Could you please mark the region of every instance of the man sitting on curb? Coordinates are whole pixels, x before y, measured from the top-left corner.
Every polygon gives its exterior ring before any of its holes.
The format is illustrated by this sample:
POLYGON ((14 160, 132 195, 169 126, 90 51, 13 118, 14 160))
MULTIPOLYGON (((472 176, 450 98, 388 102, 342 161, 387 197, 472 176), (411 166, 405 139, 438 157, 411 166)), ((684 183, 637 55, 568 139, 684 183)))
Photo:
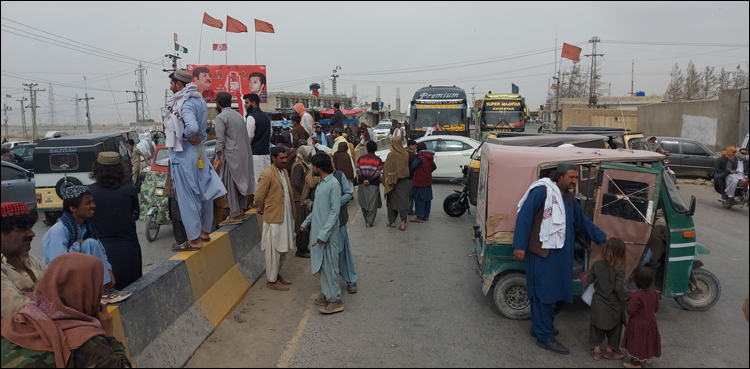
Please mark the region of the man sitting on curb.
POLYGON ((33 301, 26 295, 34 291, 37 285, 47 268, 43 261, 29 253, 32 241, 35 235, 32 228, 38 218, 36 212, 30 212, 26 204, 17 202, 9 202, 1 204, 0 232, 1 236, 0 251, 2 255, 1 273, 2 277, 2 319, 19 312, 24 305, 33 301))

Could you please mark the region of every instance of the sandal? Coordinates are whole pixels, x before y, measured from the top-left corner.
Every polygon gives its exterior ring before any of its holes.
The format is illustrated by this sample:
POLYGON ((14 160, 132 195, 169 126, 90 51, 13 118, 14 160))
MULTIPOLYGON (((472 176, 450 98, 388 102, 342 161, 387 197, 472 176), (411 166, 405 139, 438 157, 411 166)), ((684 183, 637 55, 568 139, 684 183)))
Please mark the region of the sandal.
POLYGON ((406 228, 404 227, 398 227, 398 229, 402 231, 406 231, 406 228))
POLYGON ((592 359, 596 361, 600 361, 602 357, 602 353, 601 351, 597 352, 596 351, 592 349, 591 351, 591 355, 592 359))
POLYGON ((611 360, 622 360, 625 356, 613 350, 614 351, 612 351, 607 350, 603 352, 601 356, 606 359, 611 360))
POLYGON ((203 247, 194 247, 189 244, 187 241, 183 243, 172 247, 172 251, 178 252, 187 251, 197 251, 201 249, 203 247))
POLYGON ((389 227, 395 228, 397 227, 395 223, 387 223, 386 225, 389 227))

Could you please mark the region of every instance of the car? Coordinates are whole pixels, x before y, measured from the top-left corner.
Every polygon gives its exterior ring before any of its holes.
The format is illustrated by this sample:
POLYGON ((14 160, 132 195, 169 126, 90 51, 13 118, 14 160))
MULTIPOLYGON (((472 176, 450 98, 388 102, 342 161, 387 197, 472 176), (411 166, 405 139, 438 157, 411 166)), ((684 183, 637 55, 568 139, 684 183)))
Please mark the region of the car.
POLYGON ((392 126, 392 124, 390 120, 383 120, 378 123, 373 129, 375 137, 373 139, 375 140, 388 137, 389 133, 390 135, 390 130, 392 126))
POLYGON ((662 148, 668 152, 669 167, 678 175, 694 175, 712 177, 714 172, 714 168, 715 164, 718 159, 718 155, 714 153, 702 144, 694 140, 678 137, 661 137, 657 136, 657 142, 661 143, 662 148))
POLYGON ((36 211, 37 207, 37 199, 35 189, 35 183, 34 174, 17 165, 6 162, 1 162, 2 166, 0 169, 1 189, 0 191, 3 201, 14 201, 26 203, 30 210, 36 211))
MULTIPOLYGON (((460 166, 470 164, 470 157, 476 148, 480 146, 480 142, 471 138, 461 136, 449 135, 431 135, 422 137, 416 140, 418 142, 424 142, 429 150, 435 151, 435 162, 437 169, 432 173, 434 178, 449 178, 462 177, 463 173, 460 166)), ((376 153, 384 162, 391 149, 377 151, 376 153)))
POLYGON ((2 144, 2 147, 7 147, 5 148, 11 149, 19 145, 24 144, 28 144, 31 142, 25 141, 9 141, 2 144))
MULTIPOLYGON (((155 159, 158 163, 158 165, 164 166, 168 165, 169 156, 168 155, 168 150, 158 150, 159 146, 157 146, 157 150, 159 153, 155 159)), ((204 143, 205 152, 209 160, 212 160, 215 152, 215 148, 216 140, 209 140, 204 143)), ((145 181, 151 166, 151 162, 148 162, 148 165, 146 167, 142 168, 140 176, 141 182, 145 181)))
POLYGON ((33 153, 37 144, 33 143, 34 144, 21 144, 14 147, 10 150, 13 154, 18 156, 22 158, 24 162, 17 164, 26 170, 33 171, 34 167, 33 162, 33 153))

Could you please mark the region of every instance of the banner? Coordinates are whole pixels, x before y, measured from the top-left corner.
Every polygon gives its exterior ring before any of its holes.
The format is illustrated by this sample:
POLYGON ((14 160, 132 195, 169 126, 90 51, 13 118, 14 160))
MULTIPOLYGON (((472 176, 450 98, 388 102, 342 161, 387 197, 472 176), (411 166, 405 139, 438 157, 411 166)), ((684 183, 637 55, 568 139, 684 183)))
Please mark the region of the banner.
POLYGON ((252 93, 258 94, 260 98, 260 103, 267 103, 266 65, 204 65, 188 64, 186 67, 188 72, 193 75, 193 80, 196 84, 199 92, 201 92, 206 103, 216 103, 216 95, 220 92, 228 92, 233 96, 232 102, 240 105, 245 104, 241 96, 252 93))
POLYGON ((221 44, 213 44, 213 51, 227 51, 227 44, 225 43, 221 44))

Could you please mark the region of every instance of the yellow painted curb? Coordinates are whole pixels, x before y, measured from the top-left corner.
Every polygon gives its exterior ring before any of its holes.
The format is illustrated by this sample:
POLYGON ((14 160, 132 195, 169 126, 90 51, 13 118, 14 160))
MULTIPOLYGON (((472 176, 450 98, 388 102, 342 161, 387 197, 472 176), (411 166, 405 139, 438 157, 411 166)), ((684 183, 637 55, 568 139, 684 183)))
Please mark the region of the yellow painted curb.
POLYGON ((132 363, 132 360, 129 349, 127 338, 125 335, 121 317, 118 306, 107 306, 107 310, 113 321, 113 330, 114 336, 117 340, 121 342, 125 348, 126 354, 132 363))
POLYGON ((220 280, 215 283, 197 300, 197 305, 215 329, 223 320, 242 300, 250 289, 251 285, 239 271, 237 266, 233 266, 220 280))

